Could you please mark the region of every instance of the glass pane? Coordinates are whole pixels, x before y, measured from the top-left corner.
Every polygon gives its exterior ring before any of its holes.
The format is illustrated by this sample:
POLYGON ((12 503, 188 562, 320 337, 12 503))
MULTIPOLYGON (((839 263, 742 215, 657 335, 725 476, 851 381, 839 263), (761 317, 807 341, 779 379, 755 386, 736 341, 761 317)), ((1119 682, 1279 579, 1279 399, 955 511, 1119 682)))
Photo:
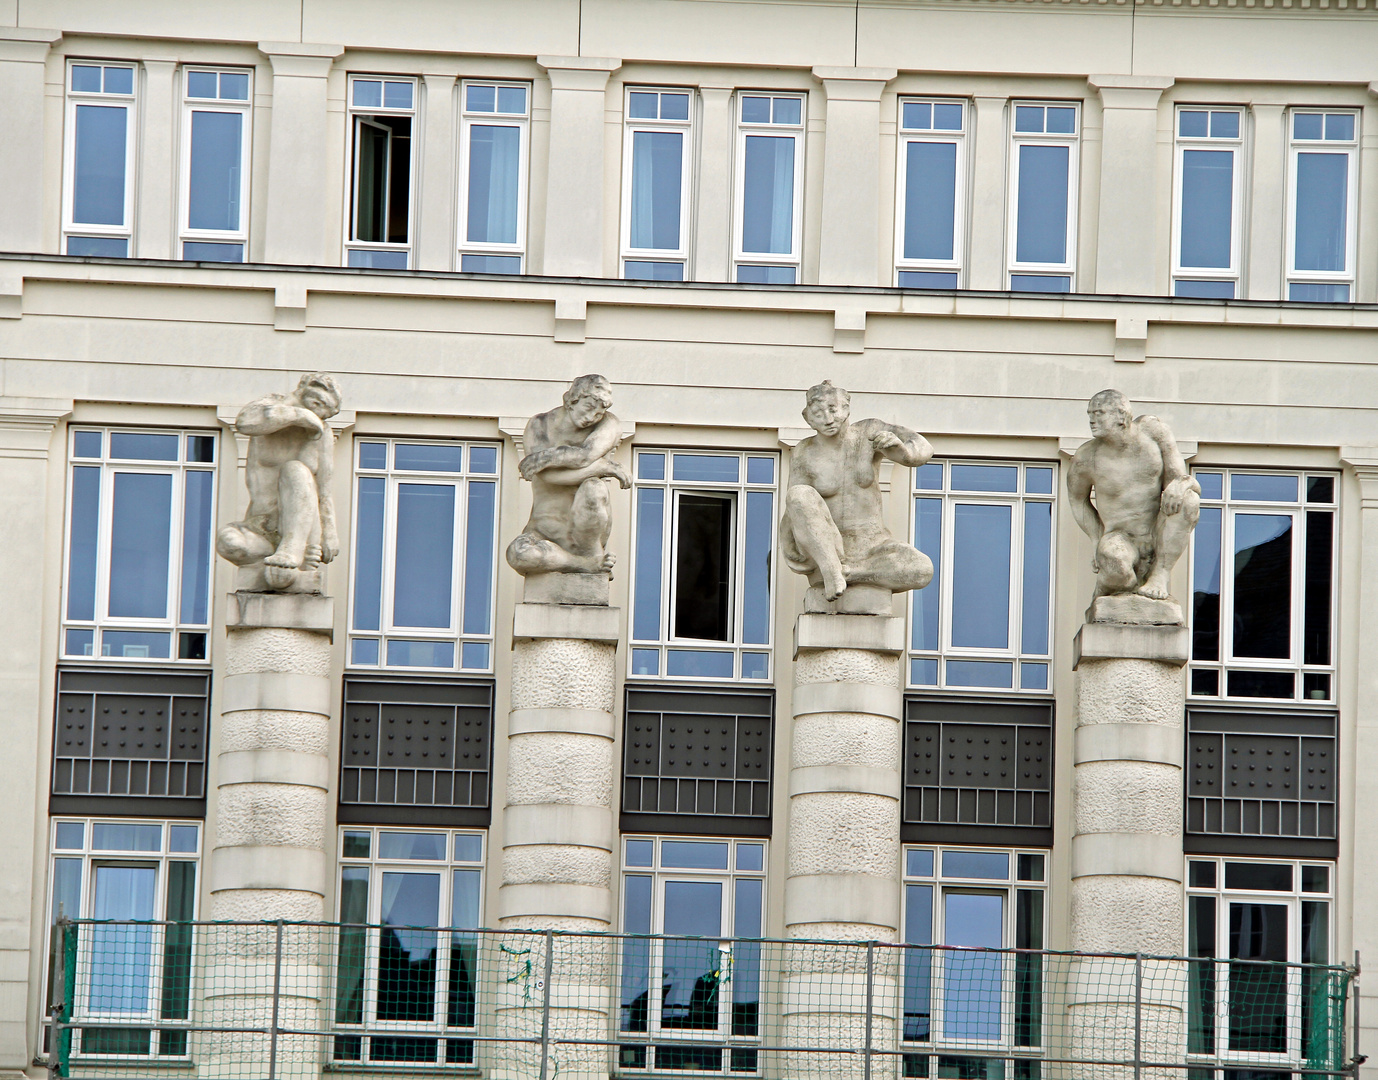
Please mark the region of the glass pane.
POLYGON ((75 110, 72 210, 72 222, 83 224, 124 225, 127 139, 127 108, 123 106, 89 105, 81 104, 75 110))
POLYGON ((1025 653, 1048 654, 1049 635, 1051 556, 1051 527, 1052 505, 1048 503, 1026 503, 1025 507, 1022 596, 1022 620, 1021 651, 1025 653))
POLYGON ((240 227, 241 154, 243 114, 194 110, 192 114, 191 134, 188 226, 193 229, 237 231, 240 227))
MULTIPOLYGON (((453 890, 450 926, 474 930, 480 926, 481 871, 472 869, 458 869, 453 872, 453 890)), ((475 853, 467 851, 463 857, 472 861, 480 857, 475 853)), ((479 837, 467 837, 463 839, 479 840, 479 837)))
POLYGON ((1031 494, 1053 494, 1053 472, 1052 468, 1034 467, 1025 467, 1025 490, 1031 494))
POLYGON ((1019 150, 1016 255, 1017 262, 1061 264, 1067 261, 1067 242, 1070 147, 1061 145, 1020 145, 1019 150))
POLYGON ((776 266, 739 264, 736 274, 738 283, 773 285, 791 285, 796 283, 796 268, 792 266, 776 266))
POLYGON ((1070 291, 1070 277, 1055 275, 1030 275, 1012 274, 1010 281, 1011 291, 1020 292, 1059 293, 1066 293, 1070 291))
POLYGON ((660 453, 638 453, 637 458, 637 474, 639 478, 650 480, 663 480, 665 476, 665 455, 660 453))
MULTIPOLYGON (((470 933, 452 933, 450 967, 448 985, 447 1026, 461 1028, 474 1026, 476 1017, 476 992, 478 937, 470 933)), ((480 897, 481 871, 465 869, 453 871, 450 926, 463 929, 473 929, 480 925, 480 897)))
POLYGON ((958 276, 956 272, 932 272, 898 271, 898 286, 903 288, 942 289, 956 289, 958 284, 958 276))
POLYGON ((1225 862, 1225 888, 1233 890, 1270 891, 1290 892, 1293 887, 1293 867, 1289 864, 1225 862))
POLYGON ((1013 667, 1012 662, 998 662, 949 659, 946 663, 946 681, 949 686, 983 687, 990 688, 1008 688, 1012 685, 1013 667))
POLYGON ((218 96, 217 81, 217 73, 209 71, 187 71, 187 97, 214 99, 218 96))
POLYGON ((737 845, 736 868, 740 871, 761 871, 763 867, 764 847, 760 844, 739 843, 737 845))
POLYGON ((1218 473, 1196 473, 1195 476, 1201 488, 1201 498, 1217 500, 1223 498, 1223 475, 1218 473))
MULTIPOLYGON (((1355 116, 1351 114, 1327 114, 1325 118, 1325 140, 1353 140, 1355 136, 1355 116)), ((107 69, 107 91, 109 88, 109 69, 107 69)))
POLYGON ((1071 134, 1075 131, 1076 109, 1068 107, 1051 107, 1047 108, 1047 132, 1053 134, 1071 134))
POLYGON ((1239 138, 1240 113, 1232 111, 1212 111, 1210 115, 1210 134, 1212 138, 1239 138))
POLYGON ((402 483, 397 488, 396 554, 394 568, 393 625, 448 629, 452 618, 456 494, 454 485, 402 483))
POLYGON ((956 197, 956 162, 957 148, 955 143, 909 142, 906 149, 903 258, 949 260, 954 257, 956 197))
POLYGON ((100 431, 76 431, 74 435, 72 456, 78 458, 101 458, 103 437, 100 431))
POLYGON ((770 484, 774 482, 775 474, 775 459, 770 457, 749 457, 747 463, 747 482, 753 484, 770 484))
POLYGON ((186 440, 186 458, 188 462, 205 463, 212 463, 215 459, 214 455, 216 440, 215 436, 207 436, 187 435, 186 440))
POLYGON ((666 674, 672 677, 687 677, 729 679, 733 677, 733 653, 729 651, 687 650, 667 649, 666 674))
POLYGON ((914 471, 915 487, 920 490, 941 490, 943 486, 943 465, 938 462, 929 462, 914 471))
POLYGON ((219 78, 219 84, 220 97, 227 100, 248 101, 249 77, 247 73, 221 72, 219 78))
POLYGON ((1014 466, 996 466, 953 464, 951 468, 951 487, 955 490, 970 491, 1016 493, 1018 484, 1018 468, 1014 466))
POLYGON ((114 477, 112 501, 108 615, 112 617, 165 619, 169 613, 168 599, 172 500, 172 478, 171 474, 117 472, 114 477))
POLYGON ((795 139, 791 137, 752 135, 745 138, 743 185, 742 250, 748 252, 787 254, 792 252, 795 139))
POLYGON ((1044 108, 1037 106, 1015 106, 1015 131, 1023 133, 1042 133, 1044 129, 1044 108))
MULTIPOLYGON (((84 846, 84 822, 58 822, 55 829, 55 848, 59 850, 81 850, 84 846)), ((69 917, 76 917, 75 912, 69 912, 69 917)))
POLYGON ((437 950, 440 936, 434 929, 410 929, 414 927, 436 927, 440 921, 440 895, 441 879, 439 874, 383 872, 382 877, 381 930, 377 974, 377 1016, 378 1020, 432 1021, 435 1011, 437 950))
POLYGON ((1231 263, 1234 150, 1183 150, 1181 191, 1180 266, 1229 269, 1231 263))
POLYGON ((935 103, 933 107, 933 128, 940 130, 962 130, 962 105, 958 103, 935 103))
MULTIPOLYGON (((1017 878, 1021 881, 1044 881, 1045 856, 1038 854, 1022 854, 1017 855, 1017 878)), ((1035 945, 1027 945, 1016 943, 1016 947, 1023 947, 1042 948, 1041 944, 1035 945)))
POLYGON ((243 262, 243 244, 187 241, 182 244, 182 259, 192 261, 236 263, 243 262))
POLYGON ((491 632, 496 506, 496 483, 472 481, 468 484, 465 561, 463 632, 467 634, 486 634, 491 632))
POLYGON ((655 676, 659 674, 659 651, 655 649, 645 649, 633 648, 632 653, 632 674, 636 676, 655 676))
POLYGON ((489 659, 490 647, 487 642, 466 642, 461 645, 461 667, 467 670, 486 670, 490 665, 489 659))
POLYGON ((1193 613, 1192 628, 1193 639, 1192 658, 1198 660, 1219 660, 1221 550, 1223 509, 1216 507, 1202 507, 1195 535, 1192 566, 1193 613))
POLYGON ((954 515, 951 642, 953 646, 1003 649, 1009 647, 1010 574, 1012 506, 997 504, 955 504, 954 515))
POLYGON ((770 101, 769 97, 751 96, 743 96, 741 110, 741 118, 743 123, 770 123, 770 101))
POLYGON ((1178 113, 1179 135, 1187 137, 1207 137, 1209 133, 1209 113, 1204 110, 1183 110, 1178 113))
MULTIPOLYGON (((90 927, 89 1009, 93 1013, 147 1014, 150 1010, 151 967, 153 958, 153 927, 120 922, 114 925, 90 927)), ((94 871, 95 885, 91 917, 101 920, 152 920, 154 916, 157 869, 152 866, 97 866, 94 871)))
POLYGON ((1216 862, 1192 861, 1189 865, 1189 885, 1194 888, 1214 888, 1216 884, 1216 862))
POLYGON ((1227 672, 1227 692, 1229 696, 1240 697, 1292 699, 1295 695, 1295 675, 1289 672, 1256 672, 1244 670, 1227 672))
POLYGON ((521 274, 521 256, 503 256, 462 254, 461 259, 461 271, 475 273, 508 274, 521 274))
POLYGON ((462 472, 463 446, 459 444, 433 444, 399 443, 395 446, 394 468, 404 471, 448 473, 457 473, 462 472))
POLYGON ((169 825, 169 851, 175 853, 195 853, 197 849, 199 829, 196 825, 169 825))
POLYGON ((74 656, 94 656, 95 630, 70 629, 66 631, 63 650, 65 655, 74 656))
MULTIPOLYGON (((661 845, 661 866, 687 869, 728 870, 728 846, 727 842, 662 840, 661 845)), ((692 931, 672 931, 667 924, 665 933, 687 933, 692 931)))
POLYGON ((773 98, 773 122, 777 124, 799 124, 801 120, 802 100, 795 98, 773 98))
POLYGON ((659 95, 653 92, 632 92, 629 94, 628 113, 629 117, 635 119, 658 119, 658 101, 659 95))
POLYGON ((365 858, 369 856, 371 848, 371 833, 366 831, 346 831, 343 836, 342 845, 343 857, 365 858))
MULTIPOLYGON (((133 68, 107 66, 103 68, 104 80, 103 91, 109 94, 133 94, 133 68)), ((1328 138, 1331 125, 1328 120, 1327 125, 1328 138)))
POLYGON ((733 636, 731 582, 733 566, 734 502, 733 497, 683 493, 677 497, 674 545, 675 591, 671 637, 731 642, 733 636))
MULTIPOLYGON (((912 648, 931 651, 939 649, 939 625, 941 601, 941 573, 942 569, 941 548, 942 500, 938 498, 917 498, 915 502, 915 546, 930 558, 933 566, 933 579, 926 588, 913 593, 913 605, 912 648)), ((938 481, 941 485, 941 466, 939 466, 938 481)))
POLYGON ((470 469, 471 473, 488 474, 495 474, 497 470, 497 448, 490 446, 472 446, 470 450, 470 469))
MULTIPOLYGON (((1331 303, 1347 303, 1350 299, 1350 286, 1347 284, 1295 283, 1289 285, 1288 297, 1289 301, 1331 303)), ((69 240, 69 253, 71 253, 71 245, 69 240)))
MULTIPOLYGON (((942 853, 942 872, 944 877, 949 877, 1000 880, 1008 880, 1010 873, 1010 857, 1008 852, 997 852, 946 850, 942 853)), ((948 940, 946 944, 962 944, 948 940)))
MULTIPOLYGON (((361 1023, 363 1019, 364 973, 368 931, 357 925, 355 929, 341 928, 340 936, 335 1012, 335 1021, 341 1023, 361 1023)), ((365 867, 346 867, 341 870, 340 901, 340 919, 342 923, 363 924, 368 921, 368 888, 369 870, 365 867)), ((350 834, 346 834, 346 854, 358 854, 349 850, 350 834)), ((367 854, 366 846, 362 854, 367 854)))
POLYGON ((1236 513, 1234 517, 1234 568, 1233 655, 1241 657, 1285 659, 1291 657, 1292 599, 1292 551, 1293 519, 1291 515, 1236 513))
POLYGON ((517 243, 520 151, 520 129, 514 126, 475 125, 471 125, 467 214, 467 239, 471 242, 504 243, 517 243))
POLYGON ((163 632, 117 631, 105 630, 101 637, 101 655, 137 659, 170 659, 171 634, 163 632))
POLYGON ((1033 663, 1025 662, 1020 664, 1020 688, 1026 690, 1047 690, 1049 665, 1045 663, 1033 663))
POLYGON ((625 849, 627 866, 648 867, 653 866, 654 850, 654 840, 627 840, 625 849))
POLYGON ((1221 299, 1232 299, 1235 295, 1235 283, 1231 281, 1204 281, 1180 280, 1174 282, 1174 295, 1181 297, 1221 299))
POLYGON ((128 256, 128 239, 122 238, 68 236, 65 254, 76 256, 107 257, 123 258, 128 256))
POLYGON ((185 475, 184 525, 181 576, 181 622, 200 626, 209 622, 209 605, 212 504, 212 472, 200 470, 188 470, 185 475))
POLYGON ((390 639, 387 643, 387 654, 386 661, 388 666, 437 668, 453 668, 455 664, 455 646, 453 641, 427 641, 390 639))
POLYGON ((901 126, 906 129, 921 130, 932 129, 932 104, 924 102, 905 102, 902 106, 902 117, 901 126))
POLYGON ((1315 113, 1295 113, 1293 119, 1293 138, 1301 140, 1318 140, 1322 138, 1323 115, 1315 113))
POLYGON ((371 80, 355 79, 353 83, 353 106, 364 108, 377 108, 382 106, 382 82, 378 80, 371 80))
POLYGON ((1273 964, 1235 963, 1229 966, 1229 993, 1231 1005, 1228 1022, 1228 1050, 1285 1054, 1288 1040, 1288 1012, 1287 969, 1280 964, 1288 959, 1288 909, 1286 905, 1231 902, 1229 906, 1229 956, 1230 960, 1269 961, 1273 964))
POLYGON ((525 87, 503 86, 498 88, 497 95, 497 112, 512 114, 524 114, 526 110, 526 96, 527 92, 525 87))
POLYGON ((207 635, 203 633, 179 633, 178 638, 178 659, 206 660, 206 649, 207 635))
POLYGON ((413 88, 411 84, 407 82, 386 81, 384 85, 384 107, 389 108, 407 109, 412 106, 413 88))
POLYGON ((1327 866, 1308 865, 1302 867, 1301 874, 1302 881, 1301 891, 1311 893, 1324 893, 1329 891, 1329 870, 1327 866))
MULTIPOLYGON (((904 996, 903 1039, 907 1041, 928 1041, 931 1033, 931 982, 932 954, 928 949, 914 948, 904 950, 904 996)), ((929 885, 906 885, 905 890, 905 912, 904 941, 907 945, 926 946, 933 944, 933 887, 929 885)))
POLYGON ((1331 602, 1333 571, 1333 513, 1312 511, 1306 514, 1306 535, 1304 597, 1303 662, 1309 664, 1329 664, 1331 657, 1331 602))
POLYGON ((1307 152, 1297 154, 1295 241, 1295 270, 1346 271, 1348 154, 1307 152))
MULTIPOLYGON (((354 628, 358 630, 378 630, 380 625, 384 530, 385 480, 381 477, 360 477, 357 482, 357 526, 354 559, 354 628)), ((371 457, 374 447, 385 452, 385 447, 380 444, 366 444, 361 450, 361 463, 366 453, 371 457)), ((385 455, 383 462, 373 467, 384 467, 385 455)))
MULTIPOLYGON (((1001 990, 1003 963, 1000 954, 949 954, 944 957, 944 1016, 943 1037, 950 1039, 995 1040, 1001 1037, 1001 990)), ((944 897, 944 944, 965 947, 998 949, 1003 945, 1004 895, 945 892, 944 897)))
POLYGON ((936 686, 938 682, 938 659, 916 658, 910 661, 910 684, 917 686, 936 686))
MULTIPOLYGON (((732 1035, 754 1036, 759 1034, 761 945, 740 940, 732 945, 730 975, 732 986, 732 1035)), ((758 879, 739 879, 735 882, 733 934, 738 938, 758 938, 762 936, 763 909, 762 897, 764 882, 758 879)), ((739 847, 739 865, 742 850, 762 851, 759 844, 739 847)))
MULTIPOLYGON (((716 1030, 719 1025, 719 986, 725 974, 726 959, 715 940, 665 940, 664 947, 661 1025, 664 1029, 716 1030)), ((668 935, 689 935, 712 939, 722 934, 722 883, 667 881, 664 886, 664 932, 668 935)))
MULTIPOLYGON (((446 856, 446 835, 442 833, 417 833, 384 831, 379 836, 379 858, 394 859, 444 860, 446 856)), ((434 925, 434 922, 413 925, 434 925)))
MULTIPOLYGON (((634 582, 633 639, 657 641, 661 635, 660 611, 664 524, 663 520, 665 493, 663 489, 645 488, 637 491, 636 554, 634 582)), ((647 459, 658 455, 640 455, 644 475, 647 459)))
MULTIPOLYGON (((649 998, 651 942, 645 939, 625 938, 622 947, 622 974, 619 1031, 647 1032, 649 1024, 649 998)), ((625 879, 623 917, 623 929, 625 934, 649 934, 651 930, 652 877, 640 875, 628 875, 625 879)))
POLYGON ((102 88, 101 75, 101 70, 100 66, 84 65, 73 65, 71 71, 71 90, 79 92, 100 92, 102 88))
MULTIPOLYGON (((1301 960, 1302 964, 1325 964, 1329 963, 1328 903, 1310 901, 1302 903, 1302 929, 1301 960)), ((1303 1030, 1309 1032, 1313 1030, 1310 1026, 1304 1023, 1303 1030)), ((1321 973, 1311 972, 1306 974, 1315 976, 1321 973)))
POLYGON ((351 640, 351 653, 350 663, 356 665, 376 665, 379 661, 380 651, 380 642, 376 639, 367 639, 357 638, 351 640))
POLYGON ((661 93, 660 98, 660 118, 664 120, 688 120, 688 94, 678 93, 661 93))
POLYGON ((111 458, 130 460, 163 461, 177 461, 179 456, 179 441, 177 435, 131 432, 111 432, 111 458))
POLYGON ((66 612, 69 619, 92 620, 95 616, 95 602, 101 469, 87 466, 73 468, 69 533, 68 591, 66 612))
POLYGON ((746 494, 746 510, 743 579, 742 642, 753 644, 767 644, 770 640, 770 617, 771 541, 774 517, 772 492, 751 491, 746 494))
POLYGON ((469 85, 466 91, 466 110, 474 112, 495 112, 496 98, 496 87, 489 85, 469 85))
POLYGON ((738 483, 740 476, 740 460, 737 456, 685 454, 675 453, 673 457, 673 479, 677 481, 700 481, 718 483, 738 483))
POLYGON ((934 870, 934 854, 932 850, 923 849, 906 851, 906 875, 912 877, 932 877, 934 870))
POLYGON ((634 248, 676 250, 680 249, 681 191, 684 134, 679 132, 637 131, 632 134, 632 167, 629 245, 634 248))
MULTIPOLYGON (((48 985, 51 1000, 56 986, 56 970, 62 954, 59 950, 59 937, 56 927, 57 920, 61 918, 73 919, 81 917, 82 871, 83 864, 80 858, 56 858, 53 864, 51 923, 48 965, 48 985)), ((75 846, 80 847, 79 840, 75 846)))
MULTIPOLYGON (((1194 963, 1190 965, 1188 991, 1188 1052, 1207 1054, 1214 1053, 1216 1022, 1216 966, 1212 963, 1194 963)), ((1216 900, 1212 897, 1188 896, 1188 912, 1187 950, 1190 957, 1216 957, 1216 900)))

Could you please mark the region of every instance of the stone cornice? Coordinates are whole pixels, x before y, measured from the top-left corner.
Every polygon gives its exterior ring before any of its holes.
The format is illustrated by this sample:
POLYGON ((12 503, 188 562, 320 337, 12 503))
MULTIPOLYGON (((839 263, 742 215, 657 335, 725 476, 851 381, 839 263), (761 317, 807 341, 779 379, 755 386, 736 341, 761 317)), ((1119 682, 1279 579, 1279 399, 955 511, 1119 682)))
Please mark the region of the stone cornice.
POLYGON ((1040 8, 1075 7, 1091 9, 1102 8, 1141 8, 1145 9, 1168 8, 1194 12, 1219 14, 1222 10, 1241 13, 1276 13, 1281 12, 1343 14, 1374 11, 1378 6, 1378 0, 863 0, 862 7, 881 8, 908 8, 921 7, 950 8, 955 6, 1040 8))

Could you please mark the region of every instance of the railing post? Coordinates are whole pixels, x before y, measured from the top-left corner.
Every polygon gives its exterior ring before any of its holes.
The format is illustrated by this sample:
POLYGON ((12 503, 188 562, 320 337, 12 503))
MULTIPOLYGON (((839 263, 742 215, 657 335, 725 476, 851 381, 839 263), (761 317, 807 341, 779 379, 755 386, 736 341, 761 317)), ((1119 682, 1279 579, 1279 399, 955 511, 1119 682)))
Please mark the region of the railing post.
POLYGON ((278 1041, 283 926, 283 920, 279 919, 276 923, 275 944, 275 955, 271 1012, 269 1059, 267 1080, 276 1080, 276 1072, 278 1041))
POLYGON ((871 1080, 871 1066, 873 1035, 873 1011, 874 989, 873 979, 874 969, 874 941, 868 941, 866 954, 865 1017, 865 1041, 863 1055, 863 1080, 871 1080))
POLYGON ((50 1036, 50 1050, 48 1058, 48 1071, 50 1080, 55 1080, 64 1075, 61 1050, 64 1027, 64 1014, 66 1006, 66 944, 67 920, 60 916, 57 922, 57 935, 56 950, 58 961, 54 975, 54 985, 50 990, 48 1009, 51 1019, 50 1036))
POLYGON ((1353 1062, 1353 1074, 1357 1080, 1360 1065, 1367 1059, 1361 1054, 1359 1045, 1360 1029, 1360 1007, 1359 978, 1361 969, 1360 960, 1360 952, 1356 949, 1354 955, 1354 974, 1350 984, 1350 998, 1353 1003, 1352 1038, 1353 1043, 1350 1057, 1353 1062))
POLYGON ((1141 953, 1135 953, 1135 1015, 1134 1038, 1134 1080, 1141 1080, 1142 1038, 1142 979, 1143 969, 1142 962, 1143 958, 1141 953))
POLYGON ((553 966, 553 931, 547 929, 545 933, 546 941, 546 948, 544 965, 541 1040, 540 1080, 547 1080, 548 1076, 550 1007, 553 966))

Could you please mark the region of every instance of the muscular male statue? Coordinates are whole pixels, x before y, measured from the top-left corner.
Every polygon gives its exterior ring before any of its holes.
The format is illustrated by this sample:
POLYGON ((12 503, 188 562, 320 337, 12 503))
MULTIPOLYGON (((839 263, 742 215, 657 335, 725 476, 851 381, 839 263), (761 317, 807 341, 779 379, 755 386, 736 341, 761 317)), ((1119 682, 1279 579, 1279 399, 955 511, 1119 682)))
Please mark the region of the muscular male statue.
POLYGON ((1133 417, 1129 400, 1117 390, 1104 390, 1092 397, 1087 409, 1093 438, 1079 448, 1066 478, 1071 510, 1081 528, 1097 545, 1091 566, 1097 575, 1096 596, 1135 594, 1153 600, 1170 600, 1169 573, 1186 548, 1199 516, 1200 486, 1190 475, 1167 424, 1154 416, 1133 417))
POLYGON ((250 438, 245 478, 251 496, 245 520, 222 526, 217 536, 217 552, 240 567, 262 562, 269 588, 287 588, 295 579, 294 571, 311 571, 338 556, 339 544, 332 494, 334 435, 325 421, 339 411, 342 399, 334 379, 328 373, 305 374, 291 395, 272 394, 253 401, 241 409, 235 420, 236 431, 250 438))
POLYGON ((525 455, 518 465, 522 476, 533 484, 533 504, 529 522, 506 550, 507 562, 523 576, 548 572, 610 574, 616 558, 605 550, 611 527, 610 498, 605 479, 616 479, 624 489, 631 486, 630 476, 611 458, 622 438, 620 422, 608 411, 613 400, 609 381, 600 375, 585 375, 575 379, 563 396, 563 406, 532 417, 524 429, 525 455))
POLYGON ((780 536, 782 553, 789 568, 807 576, 811 585, 821 588, 825 601, 836 601, 850 585, 873 586, 899 592, 924 588, 934 576, 931 562, 922 552, 893 538, 883 523, 877 465, 882 457, 908 467, 919 467, 930 459, 933 449, 919 433, 874 418, 849 423, 850 394, 826 381, 809 389, 803 416, 817 434, 803 439, 794 450, 780 536))

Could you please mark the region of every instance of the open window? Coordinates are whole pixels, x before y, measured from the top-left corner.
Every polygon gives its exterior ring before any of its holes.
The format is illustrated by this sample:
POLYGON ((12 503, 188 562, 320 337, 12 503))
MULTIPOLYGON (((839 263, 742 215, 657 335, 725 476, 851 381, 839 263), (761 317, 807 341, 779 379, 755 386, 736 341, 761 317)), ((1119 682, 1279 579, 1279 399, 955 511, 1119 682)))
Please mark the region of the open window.
POLYGON ((417 87, 413 79, 354 76, 349 81, 350 135, 352 142, 350 216, 347 246, 349 266, 385 269, 406 269, 410 265, 414 126, 417 87))

